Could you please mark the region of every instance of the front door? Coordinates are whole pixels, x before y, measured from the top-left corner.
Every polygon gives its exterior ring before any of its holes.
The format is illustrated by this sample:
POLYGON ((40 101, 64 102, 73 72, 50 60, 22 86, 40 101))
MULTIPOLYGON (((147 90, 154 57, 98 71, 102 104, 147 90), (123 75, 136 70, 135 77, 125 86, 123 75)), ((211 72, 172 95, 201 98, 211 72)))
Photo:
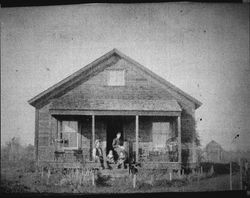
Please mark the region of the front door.
POLYGON ((123 121, 122 116, 111 116, 107 118, 107 142, 106 153, 110 152, 109 151, 109 150, 113 150, 112 143, 114 138, 116 138, 116 134, 119 132, 121 132, 121 140, 123 140, 123 121))

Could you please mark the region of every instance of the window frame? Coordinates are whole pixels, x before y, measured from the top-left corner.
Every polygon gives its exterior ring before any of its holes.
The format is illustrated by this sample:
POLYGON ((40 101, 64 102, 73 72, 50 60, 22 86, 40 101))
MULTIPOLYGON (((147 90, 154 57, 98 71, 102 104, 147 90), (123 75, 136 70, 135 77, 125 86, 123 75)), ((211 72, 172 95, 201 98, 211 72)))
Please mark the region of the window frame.
POLYGON ((170 127, 170 123, 168 122, 156 122, 152 122, 152 143, 154 148, 160 148, 165 149, 167 147, 167 143, 166 143, 168 139, 168 131, 170 134, 171 130, 170 127), (155 146, 159 144, 159 142, 156 143, 156 141, 154 141, 154 136, 155 138, 159 137, 157 138, 161 137, 160 138, 164 136, 166 137, 164 137, 165 139, 165 143, 162 145, 161 143, 162 146, 155 146), (162 126, 159 127, 161 128, 157 128, 155 131, 154 127, 154 123, 156 124, 157 123, 161 124, 159 125, 163 125, 163 123, 165 124, 166 123, 168 125, 168 129, 164 130, 162 130, 162 126))
POLYGON ((60 125, 59 136, 62 141, 63 139, 63 122, 76 122, 77 126, 77 128, 76 132, 66 132, 69 133, 76 133, 76 146, 74 147, 65 147, 64 145, 64 141, 62 144, 61 148, 64 150, 75 150, 79 149, 79 124, 77 120, 60 120, 60 125))
POLYGON ((126 85, 126 70, 124 69, 108 69, 110 70, 106 70, 108 71, 107 78, 107 86, 116 87, 121 87, 126 85), (115 84, 114 82, 113 84, 109 82, 111 82, 111 72, 121 72, 123 73, 123 77, 122 80, 123 78, 123 83, 115 84))

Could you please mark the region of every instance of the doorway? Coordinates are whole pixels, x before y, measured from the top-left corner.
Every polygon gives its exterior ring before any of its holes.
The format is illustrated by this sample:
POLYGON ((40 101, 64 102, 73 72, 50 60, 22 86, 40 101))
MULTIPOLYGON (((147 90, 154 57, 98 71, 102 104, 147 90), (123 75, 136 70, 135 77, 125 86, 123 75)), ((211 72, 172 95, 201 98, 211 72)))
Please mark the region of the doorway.
POLYGON ((112 143, 114 138, 116 138, 116 134, 119 132, 121 133, 121 140, 124 140, 123 125, 123 117, 121 116, 109 116, 107 119, 107 143, 106 152, 108 155, 109 150, 113 150, 112 143))

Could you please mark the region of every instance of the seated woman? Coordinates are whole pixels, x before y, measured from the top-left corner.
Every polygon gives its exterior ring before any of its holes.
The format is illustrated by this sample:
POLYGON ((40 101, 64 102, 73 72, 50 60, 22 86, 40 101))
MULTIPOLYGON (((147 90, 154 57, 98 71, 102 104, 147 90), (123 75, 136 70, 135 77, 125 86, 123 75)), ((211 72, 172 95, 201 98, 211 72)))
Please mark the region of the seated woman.
POLYGON ((108 168, 111 169, 113 168, 110 166, 110 164, 114 164, 115 163, 114 160, 113 152, 114 151, 110 150, 106 158, 108 168))
POLYGON ((126 154, 125 149, 122 145, 119 152, 118 160, 117 161, 117 167, 118 169, 121 168, 122 165, 125 170, 126 167, 125 166, 126 154))
POLYGON ((92 153, 94 161, 97 162, 99 162, 102 169, 105 169, 104 164, 103 156, 103 152, 100 146, 100 142, 101 141, 97 140, 95 142, 95 148, 93 149, 93 153, 92 153))

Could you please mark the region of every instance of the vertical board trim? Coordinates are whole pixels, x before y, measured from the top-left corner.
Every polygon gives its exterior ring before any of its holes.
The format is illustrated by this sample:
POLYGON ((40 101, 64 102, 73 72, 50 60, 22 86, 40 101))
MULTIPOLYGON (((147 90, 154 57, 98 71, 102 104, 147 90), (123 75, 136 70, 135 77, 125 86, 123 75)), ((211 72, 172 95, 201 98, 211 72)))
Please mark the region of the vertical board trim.
POLYGON ((92 115, 92 152, 95 146, 95 115, 92 115))
POLYGON ((136 137, 136 145, 135 143, 136 147, 136 160, 138 163, 139 157, 138 159, 139 155, 139 144, 138 146, 139 142, 138 140, 139 132, 139 117, 140 116, 136 115, 136 135, 135 133, 136 137))
POLYGON ((177 118, 177 123, 178 137, 178 149, 179 153, 177 154, 179 154, 178 158, 178 162, 181 163, 182 159, 181 161, 181 119, 179 115, 177 118))
POLYGON ((38 124, 39 118, 39 111, 36 107, 35 112, 35 139, 34 137, 35 141, 34 139, 35 151, 35 159, 37 163, 38 161, 38 140, 39 128, 38 126, 39 122, 38 124))

